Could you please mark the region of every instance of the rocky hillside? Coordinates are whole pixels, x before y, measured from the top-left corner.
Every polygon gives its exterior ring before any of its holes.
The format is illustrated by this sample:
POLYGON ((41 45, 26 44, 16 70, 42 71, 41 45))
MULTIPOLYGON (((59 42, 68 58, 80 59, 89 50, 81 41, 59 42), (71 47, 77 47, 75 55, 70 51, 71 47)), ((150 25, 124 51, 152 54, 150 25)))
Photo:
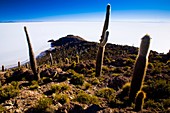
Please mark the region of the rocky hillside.
MULTIPOLYGON (((23 66, 2 72, 0 72, 0 79, 1 83, 0 88, 0 112, 21 113, 21 112, 32 113, 101 113, 134 113, 134 103, 131 107, 127 103, 131 77, 136 57, 138 52, 138 48, 130 46, 125 46, 113 44, 107 44, 105 51, 104 62, 102 70, 102 76, 98 77, 95 77, 95 63, 98 46, 98 43, 94 42, 89 42, 80 37, 71 35, 68 35, 55 41, 49 41, 54 49, 44 51, 42 56, 37 59, 38 62, 40 75, 42 80, 39 82, 35 80, 35 77, 29 67, 23 66), (52 54, 53 60, 53 64, 51 63, 50 54, 52 54)), ((144 101, 143 113, 149 113, 163 112, 167 113, 170 112, 170 52, 166 54, 161 54, 154 51, 151 51, 149 55, 149 61, 146 76, 144 82, 143 90, 146 94, 146 98, 144 101)))

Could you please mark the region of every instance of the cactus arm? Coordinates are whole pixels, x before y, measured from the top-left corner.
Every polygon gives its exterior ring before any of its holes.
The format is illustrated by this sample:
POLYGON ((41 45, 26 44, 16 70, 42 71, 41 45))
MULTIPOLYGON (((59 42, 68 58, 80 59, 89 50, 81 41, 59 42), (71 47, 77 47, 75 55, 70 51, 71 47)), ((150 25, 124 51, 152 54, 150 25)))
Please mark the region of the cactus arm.
POLYGON ((109 23, 110 11, 110 4, 108 4, 107 7, 106 12, 106 16, 104 24, 102 33, 100 41, 101 43, 103 41, 105 36, 104 36, 106 31, 108 28, 109 23))
POLYGON ((139 91, 136 97, 135 102, 135 111, 137 112, 141 111, 142 113, 144 101, 145 97, 146 99, 146 95, 143 91, 139 91))
POLYGON ((104 39, 100 44, 100 46, 103 47, 106 45, 108 39, 109 33, 109 31, 107 31, 106 30, 104 39))

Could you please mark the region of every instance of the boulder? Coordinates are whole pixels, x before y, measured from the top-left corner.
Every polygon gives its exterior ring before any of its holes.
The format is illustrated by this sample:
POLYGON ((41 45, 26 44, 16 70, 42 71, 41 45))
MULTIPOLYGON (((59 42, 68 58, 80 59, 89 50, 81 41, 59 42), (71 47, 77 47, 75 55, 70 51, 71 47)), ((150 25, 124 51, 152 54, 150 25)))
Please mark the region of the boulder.
POLYGON ((118 75, 120 76, 117 76, 108 81, 108 87, 115 89, 113 90, 117 90, 121 89, 124 84, 130 81, 129 78, 122 75, 118 75))

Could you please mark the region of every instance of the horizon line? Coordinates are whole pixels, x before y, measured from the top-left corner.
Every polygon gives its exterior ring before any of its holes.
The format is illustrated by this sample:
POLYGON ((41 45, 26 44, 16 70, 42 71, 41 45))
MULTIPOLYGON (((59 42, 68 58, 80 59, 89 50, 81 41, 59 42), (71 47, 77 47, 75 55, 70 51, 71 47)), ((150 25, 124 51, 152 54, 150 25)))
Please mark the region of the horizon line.
MULTIPOLYGON (((0 21, 0 25, 2 23, 26 23, 24 22, 28 23, 41 22, 39 23, 43 22, 41 23, 49 22, 47 23, 56 22, 103 22, 103 20, 99 21, 101 20, 85 20, 87 21, 83 20, 76 21, 74 20, 75 21, 71 20, 72 21, 64 20, 58 20, 50 21, 36 20, 27 20, 23 21, 0 21)), ((116 22, 120 23, 118 22, 128 23, 126 22, 135 23, 170 23, 170 20, 165 20, 159 21, 153 20, 155 21, 151 20, 112 20, 109 22, 116 22)))

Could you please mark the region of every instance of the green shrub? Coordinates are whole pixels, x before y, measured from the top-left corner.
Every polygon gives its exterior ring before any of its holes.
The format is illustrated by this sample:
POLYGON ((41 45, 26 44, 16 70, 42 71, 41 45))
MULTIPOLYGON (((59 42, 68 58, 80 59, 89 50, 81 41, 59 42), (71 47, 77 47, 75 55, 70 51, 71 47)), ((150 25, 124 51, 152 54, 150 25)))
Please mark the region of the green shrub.
POLYGON ((162 70, 161 68, 155 67, 156 68, 152 69, 151 73, 150 71, 151 75, 160 74, 162 70))
POLYGON ((127 71, 131 69, 131 68, 132 67, 126 66, 122 68, 124 69, 122 70, 127 71))
POLYGON ((0 107, 0 113, 5 113, 6 110, 5 107, 4 108, 1 104, 0 107))
POLYGON ((109 100, 113 98, 115 98, 115 90, 111 88, 101 88, 103 89, 99 89, 96 93, 97 96, 108 99, 109 100))
POLYGON ((123 73, 124 72, 122 68, 118 67, 116 67, 113 71, 113 73, 123 73))
POLYGON ((166 64, 167 65, 169 65, 170 67, 170 60, 168 60, 166 64))
POLYGON ((91 73, 91 76, 89 77, 95 77, 95 72, 91 73))
POLYGON ((148 68, 150 69, 154 69, 154 67, 153 63, 148 63, 148 68))
POLYGON ((118 73, 114 73, 110 76, 115 77, 121 75, 118 73))
POLYGON ((38 89, 40 86, 37 84, 33 85, 30 85, 29 88, 31 90, 38 89))
POLYGON ((70 89, 69 85, 62 83, 58 84, 53 84, 51 87, 52 92, 58 92, 59 93, 70 89))
POLYGON ((71 68, 74 69, 75 69, 76 65, 77 65, 75 61, 73 61, 72 65, 71 63, 71 68))
POLYGON ((34 80, 32 81, 31 82, 32 85, 38 84, 38 81, 34 80))
POLYGON ((10 84, 11 85, 8 85, 2 88, 0 88, 0 102, 6 100, 10 98, 12 98, 18 95, 19 91, 19 89, 17 87, 10 84))
POLYGON ((121 101, 115 98, 113 98, 109 100, 109 106, 113 108, 115 108, 122 107, 124 103, 121 101))
POLYGON ((61 86, 58 84, 52 84, 51 89, 53 92, 60 91, 61 90, 61 86))
POLYGON ((57 93, 53 94, 53 96, 54 100, 62 104, 69 103, 70 101, 69 97, 67 96, 69 95, 63 94, 58 94, 57 93))
POLYGON ((153 100, 148 100, 148 101, 144 103, 144 108, 147 109, 153 109, 157 111, 159 111, 162 110, 160 111, 164 110, 163 105, 161 103, 157 102, 156 102, 153 100))
POLYGON ((129 66, 133 66, 135 62, 135 60, 131 59, 127 59, 129 58, 123 60, 125 60, 123 63, 124 65, 129 66))
POLYGON ((100 83, 99 79, 95 77, 91 79, 91 83, 92 85, 96 85, 100 83))
POLYGON ((86 90, 90 88, 91 86, 91 84, 87 82, 83 84, 83 88, 82 89, 86 90))
POLYGON ((102 69, 102 71, 104 71, 108 72, 110 70, 108 66, 104 66, 103 64, 102 69))
POLYGON ((81 92, 76 96, 75 100, 80 103, 85 104, 98 104, 99 102, 98 98, 95 96, 93 96, 83 92, 81 92))
POLYGON ((146 87, 143 88, 143 89, 147 94, 147 98, 157 100, 161 99, 165 99, 169 98, 170 92, 170 81, 168 81, 160 79, 161 80, 155 80, 149 81, 146 83, 146 87))
POLYGON ((43 97, 39 99, 37 105, 36 104, 35 109, 37 109, 39 111, 45 111, 45 109, 49 107, 52 103, 52 99, 47 97, 43 97))
POLYGON ((76 85, 83 85, 85 79, 83 75, 81 74, 79 74, 75 72, 74 73, 70 80, 70 83, 76 85))
POLYGON ((163 102, 162 102, 165 109, 169 109, 167 108, 170 107, 170 98, 168 99, 164 99, 163 102))
POLYGON ((18 88, 19 84, 17 81, 12 81, 11 84, 13 86, 16 88, 18 88))
POLYGON ((33 90, 39 88, 41 86, 39 86, 37 81, 36 80, 32 80, 34 81, 31 81, 31 85, 29 87, 30 90, 33 90))
POLYGON ((87 74, 91 74, 94 73, 95 75, 95 68, 90 68, 92 69, 87 70, 87 74))
POLYGON ((43 84, 44 83, 48 83, 52 81, 52 78, 48 77, 42 77, 43 84))
POLYGON ((126 96, 127 98, 129 94, 130 84, 129 82, 127 83, 124 85, 123 84, 122 91, 116 96, 121 100, 125 100, 126 96))

